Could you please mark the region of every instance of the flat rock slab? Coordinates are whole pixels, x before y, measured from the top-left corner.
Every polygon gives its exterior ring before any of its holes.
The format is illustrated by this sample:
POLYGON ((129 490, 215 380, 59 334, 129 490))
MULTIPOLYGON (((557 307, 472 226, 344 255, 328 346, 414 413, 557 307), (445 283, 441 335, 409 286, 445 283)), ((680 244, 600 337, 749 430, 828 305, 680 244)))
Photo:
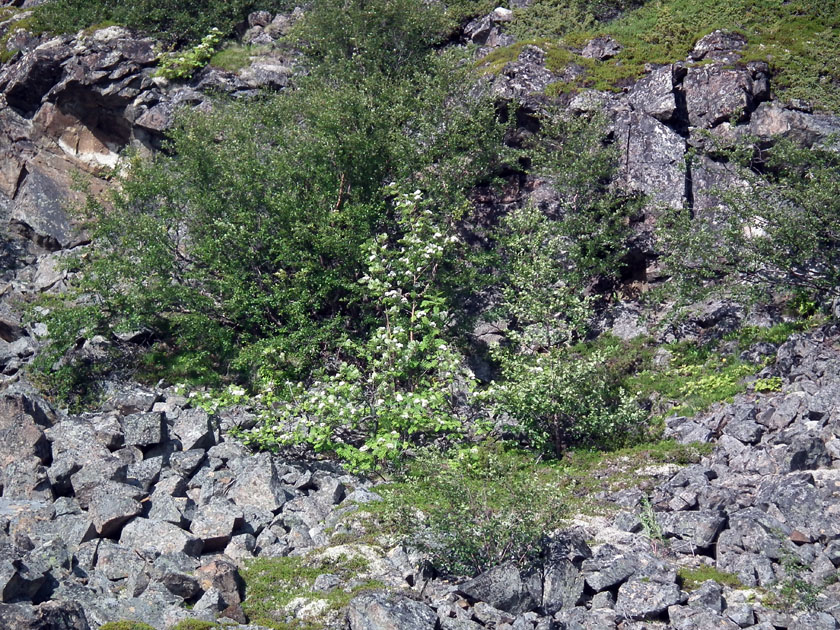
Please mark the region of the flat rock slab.
POLYGON ((149 412, 133 414, 123 417, 122 422, 126 445, 143 447, 156 445, 164 441, 163 415, 159 412, 149 412))
POLYGON ((616 613, 634 620, 654 619, 671 607, 681 602, 681 592, 677 584, 664 584, 652 581, 633 580, 622 585, 619 589, 616 604, 616 613))
POLYGON ((230 541, 234 530, 243 523, 243 511, 231 503, 220 502, 201 506, 195 511, 190 529, 193 534, 204 541, 204 550, 207 551, 223 549, 230 541))
POLYGON ((181 552, 191 556, 198 556, 201 552, 203 544, 201 540, 173 524, 160 520, 136 518, 123 528, 120 538, 120 544, 131 548, 161 553, 170 553, 181 552))
POLYGON ((436 627, 437 617, 436 613, 426 604, 397 595, 390 596, 382 593, 369 593, 356 598, 350 603, 347 616, 351 630, 404 630, 408 629, 417 630, 432 630, 436 627))

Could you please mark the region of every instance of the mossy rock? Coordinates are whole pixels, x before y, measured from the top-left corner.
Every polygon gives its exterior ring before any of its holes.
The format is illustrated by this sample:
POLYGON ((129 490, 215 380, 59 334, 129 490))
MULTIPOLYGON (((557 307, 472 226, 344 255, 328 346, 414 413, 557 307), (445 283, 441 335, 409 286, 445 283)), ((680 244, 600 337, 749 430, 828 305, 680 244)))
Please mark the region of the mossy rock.
POLYGON ((100 630, 155 630, 153 627, 142 622, 123 620, 119 621, 109 622, 100 627, 100 630))

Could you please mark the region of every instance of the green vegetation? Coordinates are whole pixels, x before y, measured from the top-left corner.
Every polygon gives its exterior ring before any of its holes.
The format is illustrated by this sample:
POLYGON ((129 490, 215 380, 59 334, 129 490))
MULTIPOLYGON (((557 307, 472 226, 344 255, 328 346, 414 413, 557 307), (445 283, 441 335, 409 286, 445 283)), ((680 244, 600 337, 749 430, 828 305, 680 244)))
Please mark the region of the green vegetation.
POLYGON ((264 51, 265 49, 258 47, 234 45, 229 45, 213 54, 208 63, 212 66, 229 71, 234 72, 250 65, 251 57, 264 51))
POLYGON ((132 621, 122 620, 124 621, 108 622, 99 628, 101 630, 154 630, 152 627, 145 623, 132 621))
POLYGON ((639 3, 617 0, 594 3, 577 0, 536 0, 531 6, 517 10, 510 29, 520 41, 509 50, 494 51, 485 61, 495 70, 506 60, 513 60, 525 42, 537 44, 547 50, 549 66, 559 70, 572 61, 587 71, 570 85, 557 85, 552 90, 556 92, 582 88, 617 89, 643 74, 645 64, 661 64, 684 60, 699 38, 717 29, 734 30, 746 35, 749 43, 743 61, 762 60, 770 62, 774 78, 774 89, 781 100, 804 99, 827 110, 840 111, 838 88, 840 81, 840 9, 834 3, 822 3, 815 0, 796 0, 782 3, 775 0, 736 0, 724 3, 713 0, 654 0, 634 9, 639 3), (620 43, 624 49, 614 58, 600 62, 585 59, 578 54, 585 42, 597 35, 610 36, 620 43), (606 21, 598 18, 611 17, 623 10, 623 14, 616 19, 606 21))
POLYGON ((748 142, 727 152, 735 171, 749 184, 721 192, 722 204, 713 217, 689 217, 687 212, 673 212, 663 224, 662 234, 666 255, 665 265, 674 276, 674 288, 690 299, 712 292, 745 293, 753 299, 766 299, 770 292, 791 294, 791 307, 801 316, 812 314, 818 303, 825 303, 838 295, 839 275, 840 184, 836 176, 840 160, 834 151, 818 148, 804 149, 788 141, 779 141, 771 149, 763 149, 748 142))
POLYGON ((374 580, 359 579, 359 575, 367 569, 365 562, 358 557, 342 557, 337 562, 297 557, 259 558, 247 562, 240 572, 245 585, 245 599, 241 604, 251 623, 278 630, 313 630, 324 626, 315 619, 307 621, 296 620, 285 608, 297 598, 303 598, 309 601, 320 600, 324 602, 319 608, 318 618, 337 617, 339 612, 356 596, 362 592, 382 588, 382 584, 374 580), (355 584, 347 590, 338 589, 327 592, 314 591, 315 578, 326 573, 337 575, 345 581, 355 584))
POLYGON ((706 580, 712 580, 722 585, 735 589, 745 588, 738 577, 732 574, 721 571, 712 566, 699 566, 701 567, 691 568, 683 567, 678 570, 678 579, 683 589, 687 591, 697 590, 706 580))
POLYGON ((223 630, 225 626, 217 623, 193 619, 189 619, 180 622, 173 626, 171 630, 223 630))
POLYGON ((475 447, 461 450, 453 457, 428 452, 413 462, 403 482, 387 490, 386 515, 397 532, 405 537, 411 546, 425 551, 438 571, 454 575, 474 575, 505 562, 513 562, 522 567, 538 565, 545 535, 561 526, 562 504, 562 479, 558 469, 536 463, 531 455, 517 452, 475 447), (418 518, 418 508, 426 518, 418 518))
MULTIPOLYGON (((75 411, 96 399, 98 382, 115 375, 209 387, 195 400, 211 409, 234 403, 250 406, 261 422, 241 438, 256 448, 275 450, 304 445, 319 456, 339 458, 352 469, 388 471, 409 463, 418 449, 433 443, 454 451, 503 435, 512 442, 564 462, 572 449, 620 449, 657 439, 665 413, 693 413, 747 389, 746 378, 764 367, 740 361, 730 348, 685 344, 663 346, 670 360, 654 362, 654 343, 591 337, 596 313, 615 299, 626 279, 629 242, 643 200, 621 194, 611 185, 619 159, 605 122, 596 117, 569 119, 549 108, 539 113, 540 130, 510 149, 503 142, 512 116, 472 89, 476 73, 464 51, 440 50, 456 21, 469 16, 481 3, 463 1, 447 8, 405 0, 322 0, 309 10, 292 33, 306 69, 288 90, 247 103, 218 101, 211 114, 183 113, 171 135, 167 151, 147 160, 130 155, 113 197, 89 200, 82 212, 95 243, 70 262, 73 286, 67 300, 43 299, 51 346, 37 358, 38 382, 75 411), (550 213, 528 205, 498 217, 481 216, 468 197, 477 186, 494 188, 500 174, 524 170, 551 183, 561 201, 550 213), (506 322, 504 339, 486 353, 495 382, 482 384, 466 365, 473 324, 482 303, 493 307, 479 316, 506 322), (76 346, 97 334, 113 344, 94 361, 76 346), (120 344, 116 334, 146 330, 146 348, 120 344)), ((761 156, 762 189, 752 197, 780 210, 750 206, 733 192, 731 225, 722 233, 732 245, 715 249, 677 213, 663 234, 684 257, 665 260, 678 282, 696 288, 735 271, 745 275, 744 258, 754 265, 753 276, 776 290, 784 273, 799 281, 790 307, 801 317, 817 309, 815 293, 837 285, 833 222, 799 221, 818 237, 819 251, 790 227, 793 206, 819 217, 831 210, 833 157, 815 151, 808 158, 783 144, 761 156), (783 251, 775 252, 761 238, 738 242, 737 224, 772 211, 783 251), (720 251, 743 257, 723 264, 720 251), (792 159, 794 174, 778 167, 792 159)), ((185 78, 209 59, 226 26, 179 55, 162 57, 161 74, 185 78)), ((597 28, 618 29, 665 5, 656 2, 597 28)), ((215 64, 241 65, 252 51, 231 46, 215 56, 215 64)), ((782 339, 794 326, 772 331, 745 330, 737 345, 762 338, 782 339)), ((559 67, 571 60, 567 42, 548 45, 549 63, 559 67)), ((480 564, 460 551, 440 562, 463 569, 480 564)), ((768 378, 752 384, 755 391, 776 391, 781 383, 768 378)), ((516 47, 491 54, 486 63, 496 68, 516 47)), ((561 2, 536 2, 534 11, 560 10, 561 2)), ((630 5, 607 2, 597 11, 601 16, 630 5)))
MULTIPOLYGON (((545 536, 562 527, 566 516, 584 514, 611 515, 616 506, 594 499, 595 495, 636 486, 649 480, 652 474, 647 467, 669 463, 683 465, 697 462, 713 448, 711 444, 683 445, 667 440, 609 452, 591 451, 568 451, 562 461, 535 459, 531 452, 490 445, 463 448, 447 453, 431 451, 420 454, 395 481, 376 487, 385 500, 360 506, 360 511, 345 517, 364 521, 368 537, 352 542, 368 542, 372 537, 384 535, 401 539, 425 551, 438 570, 449 574, 472 575, 504 561, 516 561, 522 566, 539 566, 545 536)), ((341 535, 335 535, 332 542, 336 545, 341 535)))
POLYGON ((137 0, 133 2, 124 2, 113 0, 55 0, 38 7, 35 14, 37 30, 58 33, 75 32, 103 22, 110 22, 147 32, 169 43, 176 44, 197 43, 215 27, 226 35, 232 34, 235 26, 244 20, 250 12, 257 10, 282 11, 294 4, 283 0, 187 0, 137 0))
POLYGON ((186 79, 192 76, 195 71, 205 66, 212 57, 222 36, 221 31, 215 27, 194 47, 179 53, 164 54, 160 57, 157 75, 169 79, 186 79))
POLYGON ((800 559, 791 554, 787 554, 781 558, 781 563, 784 570, 784 577, 770 587, 763 598, 763 603, 769 607, 785 612, 818 610, 820 597, 826 587, 837 582, 840 577, 835 573, 826 578, 818 579, 806 575, 809 569, 800 559))

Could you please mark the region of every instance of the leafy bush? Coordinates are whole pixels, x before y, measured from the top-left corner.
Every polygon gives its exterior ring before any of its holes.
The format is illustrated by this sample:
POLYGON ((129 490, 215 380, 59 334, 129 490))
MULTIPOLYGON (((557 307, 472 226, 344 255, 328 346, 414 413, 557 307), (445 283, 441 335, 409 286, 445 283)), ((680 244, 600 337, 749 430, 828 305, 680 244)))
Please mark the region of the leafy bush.
POLYGON ((170 0, 135 0, 129 3, 118 0, 53 0, 38 7, 36 14, 39 29, 56 33, 75 32, 103 22, 112 22, 150 33, 170 43, 184 43, 197 42, 215 27, 226 35, 232 34, 235 26, 243 21, 250 12, 257 10, 283 11, 294 5, 286 0, 170 0))
POLYGON ((562 202, 556 216, 549 216, 531 206, 513 212, 501 223, 498 240, 503 273, 500 315, 512 322, 507 344, 492 349, 492 356, 500 365, 502 378, 482 395, 524 429, 532 442, 559 454, 569 446, 615 447, 638 439, 645 414, 616 384, 599 353, 583 358, 563 349, 586 335, 593 312, 593 298, 587 294, 597 283, 609 283, 620 277, 629 233, 629 217, 636 212, 636 200, 624 198, 610 191, 607 183, 615 167, 615 154, 602 144, 602 121, 568 120, 547 117, 543 131, 544 145, 535 149, 535 171, 548 177, 562 202))
POLYGON ((192 76, 195 71, 205 66, 212 57, 216 47, 221 40, 221 31, 214 27, 201 41, 198 45, 186 51, 179 53, 162 54, 159 58, 159 67, 156 75, 169 79, 186 79, 192 76))
POLYGON ((379 234, 366 246, 367 272, 359 281, 379 318, 379 324, 365 341, 347 344, 353 361, 343 361, 335 370, 312 383, 286 383, 287 400, 274 400, 278 385, 270 371, 264 371, 263 397, 270 402, 262 428, 248 436, 248 441, 263 448, 298 442, 306 443, 317 452, 335 452, 355 468, 370 469, 382 461, 397 461, 412 445, 436 435, 457 436, 463 427, 454 401, 471 390, 471 376, 461 369, 461 357, 442 336, 450 318, 444 297, 437 292, 436 277, 457 240, 452 234, 452 227, 435 223, 432 211, 423 207, 420 190, 396 196, 396 222, 403 235, 391 244, 386 233, 379 234))
POLYGON ((522 568, 537 565, 547 536, 559 526, 563 510, 555 484, 559 481, 546 469, 538 465, 531 456, 497 450, 472 448, 453 458, 445 458, 439 454, 427 453, 416 461, 398 492, 390 493, 387 508, 399 531, 403 532, 408 543, 426 553, 434 566, 443 573, 454 575, 475 575, 505 562, 513 562, 522 568))
POLYGON ((496 413, 508 415, 524 432, 530 442, 559 456, 568 448, 575 445, 593 448, 615 448, 639 441, 646 437, 645 424, 648 415, 636 402, 634 397, 613 384, 611 375, 601 354, 594 353, 587 357, 579 357, 556 348, 548 352, 516 355, 502 355, 502 371, 505 379, 493 385, 483 394, 495 403, 496 413))
MULTIPOLYGON (((388 10, 410 11, 409 17, 393 14, 385 24, 362 3, 350 4, 345 17, 359 51, 342 60, 327 43, 310 50, 311 71, 287 92, 250 103, 217 103, 212 114, 184 113, 173 131, 169 151, 146 161, 135 157, 119 177, 119 191, 110 200, 91 200, 86 210, 95 244, 73 263, 78 269, 75 299, 50 308, 51 352, 43 356, 46 370, 81 338, 145 329, 152 343, 149 356, 163 365, 157 374, 147 368, 147 377, 212 379, 271 388, 264 399, 291 405, 282 420, 305 416, 309 425, 305 440, 323 451, 337 452, 341 431, 363 431, 352 452, 365 454, 359 463, 377 461, 413 437, 455 428, 446 414, 457 355, 448 339, 451 320, 446 300, 458 291, 465 258, 450 238, 455 220, 465 212, 465 190, 498 167, 503 129, 488 98, 466 97, 468 72, 456 55, 426 51, 424 16, 435 23, 434 9, 397 1, 388 10), (391 38, 404 31, 412 62, 396 74, 387 55, 377 58, 383 27, 391 38), (351 408, 336 405, 325 419, 303 404, 303 392, 325 391, 354 406, 361 415, 339 418, 351 408), (425 199, 409 199, 407 207, 396 191, 422 189, 425 199), (412 307, 409 312, 386 293, 397 289, 412 307), (386 277, 400 273, 399 283, 385 290, 386 277), (403 344, 404 353, 392 352, 385 344, 403 344), (368 441, 369 436, 388 437, 378 446, 368 441), (399 405, 395 392, 414 402, 399 405)), ((325 43, 334 35, 315 28, 332 28, 323 4, 312 9, 302 32, 325 43)), ((276 444, 274 435, 264 434, 262 445, 276 444)))
MULTIPOLYGON (((694 217, 690 211, 675 211, 665 219, 662 231, 666 269, 675 276, 676 284, 689 299, 713 290, 733 291, 742 295, 764 291, 788 292, 792 289, 807 292, 810 296, 833 297, 840 294, 840 182, 836 176, 840 161, 836 152, 825 149, 805 149, 787 141, 780 141, 767 151, 748 144, 730 152, 733 166, 747 184, 720 191, 721 205, 713 212, 694 217)), ((813 304, 801 312, 812 311, 813 304)))

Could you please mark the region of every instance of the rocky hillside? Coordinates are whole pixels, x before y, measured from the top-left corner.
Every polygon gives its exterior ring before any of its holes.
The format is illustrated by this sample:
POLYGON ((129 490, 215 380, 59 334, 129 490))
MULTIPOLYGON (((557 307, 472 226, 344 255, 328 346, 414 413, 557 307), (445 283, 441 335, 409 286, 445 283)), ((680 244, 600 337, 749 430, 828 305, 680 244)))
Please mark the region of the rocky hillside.
MULTIPOLYGON (((239 30, 237 45, 250 46, 235 71, 208 64, 186 80, 162 78, 158 42, 119 25, 56 36, 17 27, 31 17, 30 2, 6 2, 0 10, 0 36, 9 58, 0 67, 0 429, 0 627, 12 630, 282 629, 333 628, 364 630, 788 629, 840 628, 840 332, 831 314, 784 340, 761 341, 721 358, 756 366, 748 391, 692 414, 665 413, 667 451, 692 455, 640 462, 637 450, 605 455, 594 468, 540 491, 561 494, 569 507, 561 523, 542 533, 537 562, 506 561, 475 576, 454 575, 428 561, 416 541, 395 530, 390 509, 394 478, 346 474, 339 460, 302 451, 256 452, 241 441, 264 421, 265 404, 237 395, 213 406, 203 405, 205 390, 184 390, 164 378, 155 386, 105 377, 102 397, 86 410, 71 409, 37 389, 31 364, 47 344, 49 307, 77 285, 76 255, 91 251, 91 236, 67 204, 84 200, 76 185, 81 173, 94 195, 115 187, 114 167, 125 163, 126 150, 145 158, 173 151, 166 139, 184 109, 207 115, 224 99, 257 104, 268 93, 290 91, 309 70, 285 39, 305 11, 251 13, 239 30)), ((785 138, 803 147, 836 150, 840 118, 800 101, 779 101, 769 63, 742 58, 749 42, 735 31, 716 30, 698 39, 686 59, 654 65, 619 90, 581 89, 582 64, 558 64, 556 50, 540 41, 517 41, 512 27, 530 3, 521 0, 461 23, 446 45, 473 51, 475 93, 489 94, 497 112, 510 111, 514 122, 503 136, 509 149, 529 145, 547 109, 560 108, 568 119, 604 118, 603 139, 619 156, 609 187, 642 199, 627 223, 632 229, 619 280, 622 296, 599 310, 595 332, 628 341, 653 336, 662 380, 673 357, 666 342, 721 338, 747 324, 766 328, 782 319, 777 303, 749 310, 725 300, 700 303, 680 323, 661 326, 668 312, 631 299, 635 288, 666 284, 655 233, 657 218, 669 208, 684 208, 697 217, 715 215, 722 191, 746 184, 724 150, 746 137, 767 148, 785 138)), ((477 211, 458 226, 481 244, 492 220, 529 206, 559 217, 570 201, 551 177, 505 166, 493 187, 484 181, 464 195, 477 211)), ((143 329, 129 334, 79 334, 72 349, 89 364, 105 363, 120 343, 139 353, 151 334, 143 329)), ((508 324, 482 322, 473 332, 471 364, 494 377, 486 349, 509 336, 508 324)), ((595 65, 617 56, 622 43, 604 36, 588 39, 574 53, 595 65)), ((352 196, 342 173, 334 213, 352 196)), ((422 506, 411 506, 413 519, 423 523, 422 506)))

